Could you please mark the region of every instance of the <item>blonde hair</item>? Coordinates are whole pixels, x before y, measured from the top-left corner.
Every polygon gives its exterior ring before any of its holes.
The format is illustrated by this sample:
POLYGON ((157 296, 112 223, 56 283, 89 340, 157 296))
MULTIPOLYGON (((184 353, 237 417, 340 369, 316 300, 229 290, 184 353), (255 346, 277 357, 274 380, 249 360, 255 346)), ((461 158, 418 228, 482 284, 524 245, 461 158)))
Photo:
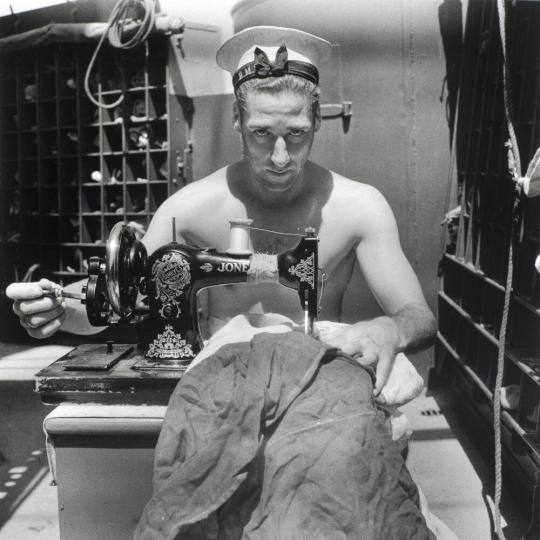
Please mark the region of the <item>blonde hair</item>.
POLYGON ((245 111, 248 92, 275 94, 282 92, 291 92, 311 98, 312 112, 318 110, 320 99, 320 90, 319 86, 308 80, 298 76, 289 74, 279 77, 271 77, 248 80, 241 84, 235 91, 236 98, 240 111, 245 111))

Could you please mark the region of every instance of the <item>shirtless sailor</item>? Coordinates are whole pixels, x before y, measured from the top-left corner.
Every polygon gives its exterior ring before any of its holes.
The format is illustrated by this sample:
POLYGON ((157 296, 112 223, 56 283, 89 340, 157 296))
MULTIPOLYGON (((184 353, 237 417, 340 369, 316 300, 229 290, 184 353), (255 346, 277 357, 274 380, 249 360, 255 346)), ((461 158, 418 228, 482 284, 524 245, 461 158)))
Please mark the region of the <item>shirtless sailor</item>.
MULTIPOLYGON (((301 234, 307 226, 314 227, 319 235, 319 265, 326 276, 320 319, 339 321, 344 293, 356 258, 370 288, 386 315, 354 324, 340 333, 332 344, 357 357, 363 365, 377 365, 376 395, 383 387, 398 352, 428 347, 434 339, 436 323, 426 303, 416 275, 403 253, 393 212, 380 192, 372 186, 346 178, 308 160, 311 146, 321 123, 317 65, 329 58, 331 47, 325 40, 298 30, 272 27, 252 27, 238 33, 220 48, 217 57, 218 64, 232 73, 236 98, 233 114, 233 127, 242 137, 244 152, 243 159, 181 189, 164 202, 153 217, 143 241, 149 252, 170 241, 170 219, 175 216, 178 241, 225 250, 229 241, 229 219, 250 217, 255 228, 290 234, 252 230, 253 249, 258 252, 277 253, 296 244, 299 240, 290 233, 301 234)), ((233 315, 250 310, 281 313, 295 320, 302 317, 295 292, 275 284, 243 285, 210 288, 207 299, 210 330, 214 330, 233 315)), ((14 309, 29 335, 45 339, 60 329, 76 333, 91 333, 82 306, 63 300, 43 297, 40 291, 51 286, 46 279, 31 285, 22 294, 6 291, 15 300, 14 309)))

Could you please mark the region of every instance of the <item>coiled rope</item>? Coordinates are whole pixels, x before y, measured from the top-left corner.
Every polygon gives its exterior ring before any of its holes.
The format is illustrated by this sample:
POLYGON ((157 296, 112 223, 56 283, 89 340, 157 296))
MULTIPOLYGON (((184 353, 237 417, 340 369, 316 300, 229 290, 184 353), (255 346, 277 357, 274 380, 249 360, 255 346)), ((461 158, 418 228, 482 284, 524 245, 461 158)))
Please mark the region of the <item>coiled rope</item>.
POLYGON ((97 100, 92 94, 89 83, 91 73, 100 50, 106 38, 108 37, 110 44, 115 47, 124 50, 131 49, 145 42, 155 25, 155 5, 153 0, 119 0, 115 5, 108 20, 106 29, 99 41, 94 51, 85 73, 84 82, 84 88, 87 95, 91 102, 95 105, 102 108, 109 109, 116 107, 125 99, 123 94, 115 101, 111 103, 105 103, 97 100), (144 14, 137 29, 132 37, 123 42, 123 36, 126 24, 134 22, 128 16, 131 8, 136 11, 139 6, 142 6, 144 14))

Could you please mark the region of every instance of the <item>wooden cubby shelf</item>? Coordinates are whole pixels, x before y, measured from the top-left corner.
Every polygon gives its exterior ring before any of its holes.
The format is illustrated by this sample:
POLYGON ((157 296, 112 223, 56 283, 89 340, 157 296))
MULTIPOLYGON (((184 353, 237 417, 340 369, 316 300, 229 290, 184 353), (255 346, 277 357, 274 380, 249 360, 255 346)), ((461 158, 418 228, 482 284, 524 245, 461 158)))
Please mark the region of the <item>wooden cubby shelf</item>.
POLYGON ((0 75, 0 198, 0 283, 2 287, 25 274, 30 267, 38 264, 32 278, 48 277, 63 284, 85 277, 88 256, 103 255, 108 234, 117 221, 134 221, 146 228, 157 207, 182 183, 170 175, 176 158, 170 153, 171 127, 168 119, 182 115, 177 100, 167 92, 168 37, 150 36, 147 54, 144 45, 126 53, 104 46, 90 78, 90 86, 96 100, 109 103, 123 97, 122 103, 112 109, 97 107, 86 95, 83 85, 86 68, 96 43, 52 45, 1 56, 0 75))

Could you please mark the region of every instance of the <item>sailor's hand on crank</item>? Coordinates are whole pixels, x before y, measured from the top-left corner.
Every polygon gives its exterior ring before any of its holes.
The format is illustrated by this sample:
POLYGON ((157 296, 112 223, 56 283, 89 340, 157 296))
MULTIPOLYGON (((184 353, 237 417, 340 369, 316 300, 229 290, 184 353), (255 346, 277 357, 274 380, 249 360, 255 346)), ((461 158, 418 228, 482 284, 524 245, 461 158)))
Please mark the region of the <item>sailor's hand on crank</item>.
POLYGON ((59 285, 44 278, 37 282, 25 283, 11 283, 6 290, 6 295, 14 301, 13 310, 20 319, 20 323, 31 337, 42 339, 52 336, 61 326, 65 318, 65 300, 61 297, 51 297, 50 291, 62 289, 59 285))

